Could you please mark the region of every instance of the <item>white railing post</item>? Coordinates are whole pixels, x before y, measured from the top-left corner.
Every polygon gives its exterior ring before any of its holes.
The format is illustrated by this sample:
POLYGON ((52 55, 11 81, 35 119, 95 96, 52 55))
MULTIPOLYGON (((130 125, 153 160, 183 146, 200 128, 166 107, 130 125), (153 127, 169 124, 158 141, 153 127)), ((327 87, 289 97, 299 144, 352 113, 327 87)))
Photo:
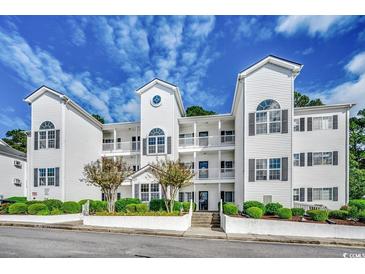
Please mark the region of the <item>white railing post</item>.
POLYGON ((221 198, 220 201, 220 211, 219 209, 220 213, 221 218, 223 215, 223 202, 221 198))

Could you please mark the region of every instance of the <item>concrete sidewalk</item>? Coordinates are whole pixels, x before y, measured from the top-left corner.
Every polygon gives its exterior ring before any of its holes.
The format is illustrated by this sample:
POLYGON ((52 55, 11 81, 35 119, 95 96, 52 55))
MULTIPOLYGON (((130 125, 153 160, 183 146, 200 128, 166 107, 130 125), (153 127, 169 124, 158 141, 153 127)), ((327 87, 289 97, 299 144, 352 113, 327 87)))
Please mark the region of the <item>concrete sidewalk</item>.
POLYGON ((324 245, 341 246, 365 248, 365 240, 351 239, 320 238, 310 237, 275 236, 269 235, 243 234, 227 234, 221 229, 216 229, 201 227, 192 227, 185 231, 156 230, 121 228, 103 227, 86 226, 77 222, 69 223, 52 224, 36 223, 10 222, 0 222, 0 226, 12 227, 10 226, 19 227, 39 228, 48 229, 57 229, 90 232, 115 233, 139 235, 163 236, 193 238, 224 240, 234 241, 255 242, 278 243, 306 244, 307 245, 324 245))

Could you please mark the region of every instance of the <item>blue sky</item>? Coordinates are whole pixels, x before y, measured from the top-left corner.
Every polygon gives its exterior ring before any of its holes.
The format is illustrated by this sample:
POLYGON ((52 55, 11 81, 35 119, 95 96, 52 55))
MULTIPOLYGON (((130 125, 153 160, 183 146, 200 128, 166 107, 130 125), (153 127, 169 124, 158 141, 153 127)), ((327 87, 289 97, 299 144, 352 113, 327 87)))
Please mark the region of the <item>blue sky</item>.
POLYGON ((220 113, 230 112, 237 73, 270 53, 304 64, 304 68, 296 80, 296 89, 312 97, 319 97, 327 103, 358 103, 352 114, 365 107, 365 17, 351 16, 177 16, 136 16, 107 17, 100 16, 0 16, 0 136, 4 135, 6 131, 15 128, 30 129, 30 107, 22 101, 25 96, 42 85, 46 85, 66 94, 91 113, 97 113, 105 117, 108 122, 139 120, 139 100, 134 90, 156 77, 169 81, 179 86, 185 106, 197 104, 220 113))

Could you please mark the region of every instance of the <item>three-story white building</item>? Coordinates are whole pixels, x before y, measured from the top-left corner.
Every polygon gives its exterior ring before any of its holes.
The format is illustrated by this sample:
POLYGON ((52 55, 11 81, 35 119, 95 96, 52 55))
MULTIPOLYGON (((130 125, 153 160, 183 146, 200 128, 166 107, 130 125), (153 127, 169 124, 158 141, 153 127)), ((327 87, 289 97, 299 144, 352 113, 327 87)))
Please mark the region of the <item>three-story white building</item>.
POLYGON ((231 112, 226 114, 192 117, 187 117, 179 89, 174 85, 158 79, 153 80, 137 90, 140 97, 140 122, 101 124, 88 113, 62 93, 43 86, 24 99, 31 105, 31 130, 28 136, 28 181, 27 195, 29 199, 40 199, 55 198, 63 200, 100 199, 102 195, 98 189, 80 182, 84 165, 103 156, 120 157, 131 166, 134 172, 118 191, 118 197, 136 197, 145 202, 162 197, 161 188, 151 175, 149 163, 162 159, 180 160, 193 170, 195 175, 193 184, 181 190, 178 197, 180 201, 193 199, 198 205, 198 210, 218 210, 218 201, 234 202, 241 206, 243 201, 254 200, 265 202, 279 202, 288 207, 292 207, 294 203, 321 204, 331 208, 337 208, 348 202, 348 127, 350 104, 333 105, 299 108, 294 108, 294 82, 303 65, 297 63, 273 56, 269 56, 239 73, 231 112))

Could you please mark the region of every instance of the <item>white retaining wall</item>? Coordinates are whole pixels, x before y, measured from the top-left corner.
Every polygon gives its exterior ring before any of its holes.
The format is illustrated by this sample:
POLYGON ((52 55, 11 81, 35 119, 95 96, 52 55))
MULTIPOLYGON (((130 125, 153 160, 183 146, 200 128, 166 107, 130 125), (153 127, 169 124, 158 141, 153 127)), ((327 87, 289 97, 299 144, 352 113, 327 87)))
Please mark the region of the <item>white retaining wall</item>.
POLYGON ((47 223, 51 224, 67 222, 78 221, 82 220, 82 215, 80 214, 64 214, 60 215, 50 215, 46 216, 30 215, 0 215, 0 221, 17 222, 22 222, 41 223, 47 223))
POLYGON ((343 238, 346 239, 365 239, 365 226, 355 226, 327 224, 306 223, 302 222, 278 221, 272 220, 252 219, 232 217, 222 214, 221 217, 221 227, 227 233, 255 234, 266 235, 292 236, 307 237, 343 238))

